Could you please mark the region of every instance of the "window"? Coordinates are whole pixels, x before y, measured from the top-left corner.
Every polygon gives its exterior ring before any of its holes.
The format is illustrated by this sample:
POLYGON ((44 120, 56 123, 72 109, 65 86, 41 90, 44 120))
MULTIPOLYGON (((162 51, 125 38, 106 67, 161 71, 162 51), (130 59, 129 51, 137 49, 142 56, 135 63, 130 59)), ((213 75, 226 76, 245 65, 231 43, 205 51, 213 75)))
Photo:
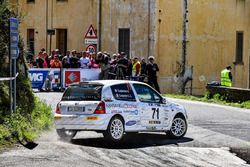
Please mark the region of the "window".
POLYGON ((68 2, 68 0, 57 0, 57 2, 68 2))
POLYGON ((160 103, 161 101, 161 96, 152 89, 149 87, 145 85, 139 84, 133 84, 134 87, 140 101, 143 102, 156 103, 160 103))
POLYGON ((27 29, 27 50, 30 54, 34 55, 34 49, 35 45, 34 40, 34 29, 27 29))
POLYGON ((27 3, 35 3, 35 0, 27 0, 27 3))
POLYGON ((56 44, 56 48, 60 50, 61 54, 66 55, 67 47, 67 29, 57 29, 56 32, 56 40, 57 38, 56 44))
POLYGON ((123 29, 119 29, 119 52, 125 52, 128 57, 129 57, 130 51, 130 29, 126 28, 121 28, 123 29))
POLYGON ((62 98, 62 101, 83 101, 81 100, 90 101, 100 101, 101 99, 102 85, 94 84, 81 84, 83 85, 78 85, 69 87, 64 94, 62 98))
POLYGON ((242 31, 238 31, 237 33, 236 31, 236 58, 235 63, 243 63, 243 53, 244 39, 244 35, 242 31))
POLYGON ((131 88, 130 84, 119 84, 117 85, 111 86, 112 93, 115 99, 125 101, 136 101, 134 94, 131 88))

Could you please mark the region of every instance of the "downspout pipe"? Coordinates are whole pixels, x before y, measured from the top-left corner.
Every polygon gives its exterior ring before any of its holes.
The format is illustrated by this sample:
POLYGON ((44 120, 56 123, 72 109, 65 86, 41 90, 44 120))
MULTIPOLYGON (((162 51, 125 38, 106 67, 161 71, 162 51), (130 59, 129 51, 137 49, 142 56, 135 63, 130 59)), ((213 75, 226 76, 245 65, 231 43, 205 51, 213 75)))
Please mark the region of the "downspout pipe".
POLYGON ((185 72, 186 61, 186 57, 187 53, 186 54, 187 46, 187 28, 188 18, 187 20, 188 7, 187 0, 183 0, 184 9, 182 10, 184 10, 183 13, 183 35, 182 39, 183 37, 182 42, 182 51, 181 62, 184 68, 183 71, 183 76, 185 72))
POLYGON ((149 58, 150 54, 150 27, 151 21, 150 23, 151 15, 151 8, 150 10, 151 6, 150 0, 148 0, 148 51, 147 55, 149 58))
POLYGON ((45 30, 46 38, 46 51, 48 54, 48 36, 47 32, 48 28, 48 0, 46 0, 46 32, 45 30))
POLYGON ((98 12, 97 16, 98 28, 98 49, 96 50, 101 51, 102 47, 101 45, 102 37, 101 29, 102 25, 102 0, 98 0, 98 12))

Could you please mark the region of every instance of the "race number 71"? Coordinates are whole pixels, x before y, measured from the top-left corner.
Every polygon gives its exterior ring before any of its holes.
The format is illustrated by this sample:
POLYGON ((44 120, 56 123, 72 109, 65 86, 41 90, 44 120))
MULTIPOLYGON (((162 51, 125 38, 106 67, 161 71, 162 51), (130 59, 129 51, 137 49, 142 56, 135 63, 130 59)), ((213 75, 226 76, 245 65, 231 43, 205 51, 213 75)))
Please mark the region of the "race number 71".
POLYGON ((159 118, 159 108, 152 108, 153 112, 152 119, 155 119, 155 114, 157 117, 158 120, 159 118))

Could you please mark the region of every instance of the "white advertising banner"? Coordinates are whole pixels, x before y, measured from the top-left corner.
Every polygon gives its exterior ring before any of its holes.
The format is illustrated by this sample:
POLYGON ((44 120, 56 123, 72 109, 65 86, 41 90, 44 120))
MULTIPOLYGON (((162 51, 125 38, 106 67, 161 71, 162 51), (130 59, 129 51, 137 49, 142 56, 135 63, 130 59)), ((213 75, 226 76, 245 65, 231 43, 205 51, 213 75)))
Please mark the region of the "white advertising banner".
POLYGON ((100 69, 63 69, 63 86, 64 88, 69 86, 71 84, 81 82, 94 80, 98 80, 99 77, 100 69))

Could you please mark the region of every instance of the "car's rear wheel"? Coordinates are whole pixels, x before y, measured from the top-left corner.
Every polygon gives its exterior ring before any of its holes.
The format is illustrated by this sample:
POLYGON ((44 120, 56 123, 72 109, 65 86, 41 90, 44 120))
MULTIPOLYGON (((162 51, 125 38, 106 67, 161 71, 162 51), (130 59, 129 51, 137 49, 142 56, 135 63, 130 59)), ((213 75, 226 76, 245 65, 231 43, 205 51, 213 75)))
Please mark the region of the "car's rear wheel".
POLYGON ((182 116, 179 115, 175 116, 175 117, 172 122, 172 125, 170 131, 167 132, 167 133, 171 138, 178 139, 182 137, 186 134, 187 128, 187 124, 186 119, 182 116))
POLYGON ((63 140, 67 141, 71 141, 73 137, 77 134, 77 131, 73 130, 58 129, 56 130, 59 137, 63 140))
POLYGON ((108 140, 116 143, 122 141, 122 140, 124 136, 124 124, 123 120, 119 117, 115 116, 117 117, 112 118, 108 126, 107 130, 103 133, 104 137, 108 140))

